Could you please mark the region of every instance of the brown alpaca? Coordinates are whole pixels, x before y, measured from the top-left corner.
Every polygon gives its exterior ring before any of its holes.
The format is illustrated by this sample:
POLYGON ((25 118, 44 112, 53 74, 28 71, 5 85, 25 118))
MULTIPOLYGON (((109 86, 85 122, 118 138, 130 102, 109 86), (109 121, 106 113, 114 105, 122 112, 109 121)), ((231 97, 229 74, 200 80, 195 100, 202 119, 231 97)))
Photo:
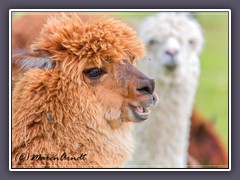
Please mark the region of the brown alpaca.
POLYGON ((190 141, 189 152, 193 158, 194 157, 201 164, 208 168, 209 167, 218 167, 222 168, 224 167, 228 167, 228 159, 227 150, 221 141, 218 134, 217 133, 214 129, 211 123, 209 122, 205 119, 194 109, 192 115, 191 120, 192 123, 190 133, 190 141))
POLYGON ((17 67, 21 73, 21 78, 12 77, 15 81, 12 97, 12 167, 17 168, 92 168, 121 167, 129 158, 133 151, 132 122, 140 122, 147 119, 149 114, 148 107, 156 103, 156 97, 154 93, 154 82, 135 68, 133 64, 143 53, 143 46, 133 30, 124 23, 112 18, 103 17, 83 23, 77 15, 62 15, 51 17, 45 25, 39 37, 32 47, 33 53, 18 55, 13 57, 13 67, 17 67), (23 153, 30 156, 26 161, 20 161, 23 153))
MULTIPOLYGON (((22 50, 31 49, 32 44, 40 34, 40 31, 49 15, 49 12, 43 12, 39 13, 35 12, 31 12, 30 14, 26 15, 23 16, 18 19, 12 21, 12 28, 13 26, 12 33, 12 45, 13 53, 20 52, 17 50, 22 50)), ((89 16, 81 14, 80 16, 82 21, 85 22, 88 20, 89 16)), ((59 13, 51 12, 52 17, 53 15, 58 16, 59 13)))
POLYGON ((40 30, 46 19, 46 17, 42 15, 36 15, 32 14, 32 15, 23 16, 19 19, 15 20, 12 21, 12 28, 13 26, 12 33, 12 48, 13 50, 20 49, 30 49, 30 46, 39 34, 40 30))

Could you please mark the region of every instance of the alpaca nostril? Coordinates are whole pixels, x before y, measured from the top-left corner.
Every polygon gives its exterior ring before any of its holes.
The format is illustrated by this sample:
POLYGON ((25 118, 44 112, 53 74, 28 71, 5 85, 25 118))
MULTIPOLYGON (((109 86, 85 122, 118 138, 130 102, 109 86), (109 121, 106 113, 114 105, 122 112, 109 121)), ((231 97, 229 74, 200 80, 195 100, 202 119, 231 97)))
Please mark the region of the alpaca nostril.
POLYGON ((178 54, 178 50, 176 49, 168 49, 168 51, 167 49, 165 53, 170 56, 174 56, 178 54))
POLYGON ((141 83, 140 81, 139 86, 136 90, 139 92, 143 93, 152 94, 154 90, 155 86, 155 83, 153 79, 144 79, 146 80, 141 80, 141 83))
POLYGON ((144 87, 142 88, 136 89, 141 92, 146 92, 152 94, 150 92, 150 88, 148 87, 144 87))

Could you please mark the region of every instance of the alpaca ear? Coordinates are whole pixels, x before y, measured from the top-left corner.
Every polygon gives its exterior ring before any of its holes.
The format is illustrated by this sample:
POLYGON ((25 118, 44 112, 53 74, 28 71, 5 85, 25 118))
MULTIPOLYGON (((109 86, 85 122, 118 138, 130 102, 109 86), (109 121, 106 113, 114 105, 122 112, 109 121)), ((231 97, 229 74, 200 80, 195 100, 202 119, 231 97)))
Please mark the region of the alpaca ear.
POLYGON ((189 14, 187 14, 189 18, 195 19, 195 17, 194 13, 190 12, 187 13, 189 14))
POLYGON ((196 16, 194 12, 176 12, 176 14, 181 14, 185 15, 190 19, 197 19, 195 18, 196 16))
POLYGON ((188 12, 187 15, 189 19, 191 19, 198 20, 196 18, 196 14, 192 12, 188 12))
POLYGON ((12 65, 16 67, 17 66, 19 70, 28 71, 26 70, 33 69, 52 69, 55 65, 54 61, 49 57, 49 55, 37 53, 29 53, 25 54, 19 54, 12 57, 12 65))

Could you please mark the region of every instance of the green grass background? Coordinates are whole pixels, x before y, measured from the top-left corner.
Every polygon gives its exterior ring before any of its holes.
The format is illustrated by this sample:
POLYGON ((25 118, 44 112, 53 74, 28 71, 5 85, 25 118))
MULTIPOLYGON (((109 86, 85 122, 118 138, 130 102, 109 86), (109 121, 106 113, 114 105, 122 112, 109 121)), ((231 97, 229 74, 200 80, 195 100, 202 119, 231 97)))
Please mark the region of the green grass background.
MULTIPOLYGON (((199 87, 197 92, 195 102, 195 106, 201 114, 209 120, 214 122, 214 125, 220 136, 223 140, 223 141, 227 146, 228 140, 228 12, 200 12, 198 13, 194 13, 195 16, 199 21, 204 31, 205 43, 203 52, 201 55, 201 74, 199 83, 199 87)), ((144 17, 154 14, 153 12, 111 12, 110 14, 115 15, 124 19, 130 23, 136 26, 144 17)), ((13 14, 14 19, 18 18, 27 13, 21 12, 13 14)))

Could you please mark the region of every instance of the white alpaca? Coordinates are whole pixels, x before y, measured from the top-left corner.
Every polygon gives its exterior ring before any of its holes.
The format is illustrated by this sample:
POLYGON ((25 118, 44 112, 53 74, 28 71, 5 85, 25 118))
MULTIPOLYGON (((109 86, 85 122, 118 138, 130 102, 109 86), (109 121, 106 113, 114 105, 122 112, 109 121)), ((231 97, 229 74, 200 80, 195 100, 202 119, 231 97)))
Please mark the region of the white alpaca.
POLYGON ((159 96, 159 102, 152 110, 151 119, 136 127, 136 132, 137 146, 133 158, 128 167, 141 167, 182 168, 186 167, 187 161, 189 139, 190 119, 200 72, 199 55, 202 49, 203 42, 202 29, 195 19, 189 13, 172 13, 160 13, 154 16, 148 17, 142 24, 139 31, 139 35, 147 45, 147 52, 146 59, 140 62, 139 66, 141 70, 150 76, 155 79, 156 86, 156 90, 159 96))

